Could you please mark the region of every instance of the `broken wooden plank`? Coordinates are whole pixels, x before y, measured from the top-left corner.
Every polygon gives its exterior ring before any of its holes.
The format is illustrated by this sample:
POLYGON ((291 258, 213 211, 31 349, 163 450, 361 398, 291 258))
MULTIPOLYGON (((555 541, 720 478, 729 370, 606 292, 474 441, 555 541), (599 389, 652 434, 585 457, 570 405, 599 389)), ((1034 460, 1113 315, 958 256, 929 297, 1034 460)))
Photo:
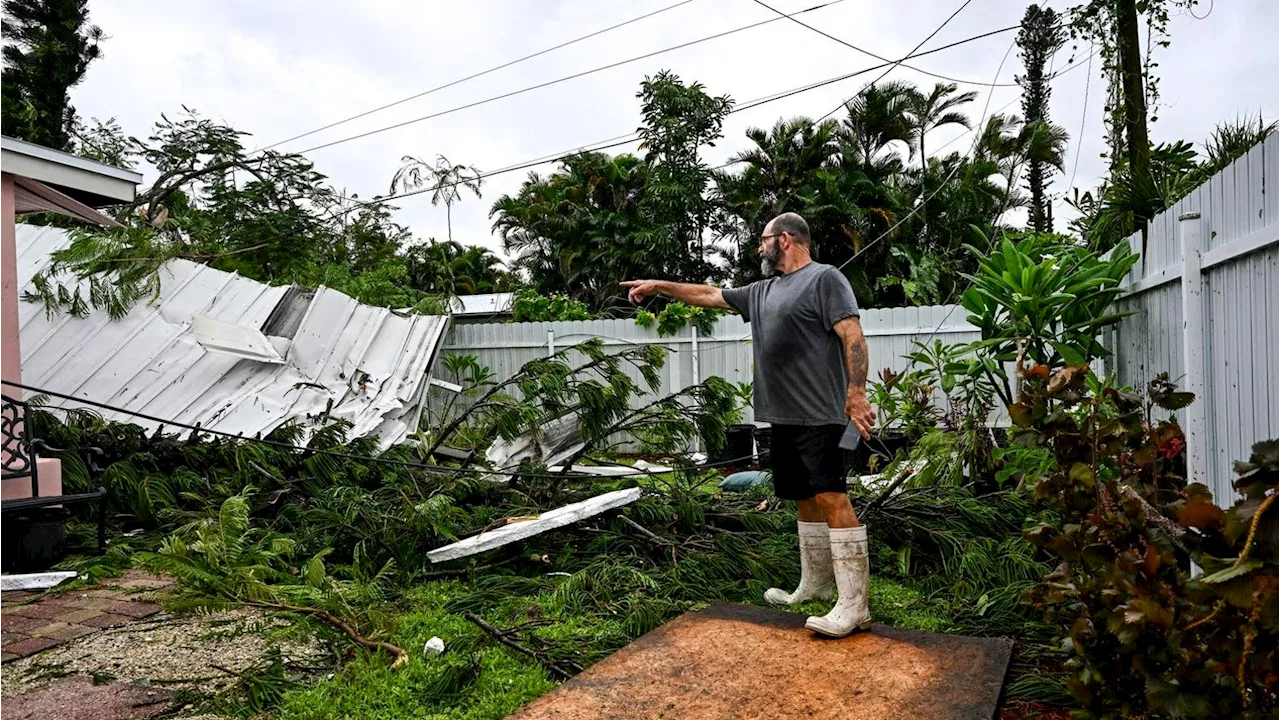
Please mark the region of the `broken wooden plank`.
POLYGON ((641 496, 641 488, 627 488, 594 497, 546 512, 534 519, 507 525, 431 551, 427 555, 430 562, 437 563, 470 556, 493 549, 567 525, 634 502, 641 496))

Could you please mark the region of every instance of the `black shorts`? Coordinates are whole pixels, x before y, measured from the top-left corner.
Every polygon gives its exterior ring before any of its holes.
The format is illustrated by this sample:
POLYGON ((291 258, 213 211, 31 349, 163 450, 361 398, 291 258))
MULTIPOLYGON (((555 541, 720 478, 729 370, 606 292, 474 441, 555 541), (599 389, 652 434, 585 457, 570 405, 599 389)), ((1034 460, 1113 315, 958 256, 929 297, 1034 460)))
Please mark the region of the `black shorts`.
POLYGON ((782 500, 799 500, 808 499, 821 492, 847 492, 847 473, 851 454, 838 446, 845 429, 845 425, 800 426, 774 424, 771 431, 771 467, 775 494, 782 500))

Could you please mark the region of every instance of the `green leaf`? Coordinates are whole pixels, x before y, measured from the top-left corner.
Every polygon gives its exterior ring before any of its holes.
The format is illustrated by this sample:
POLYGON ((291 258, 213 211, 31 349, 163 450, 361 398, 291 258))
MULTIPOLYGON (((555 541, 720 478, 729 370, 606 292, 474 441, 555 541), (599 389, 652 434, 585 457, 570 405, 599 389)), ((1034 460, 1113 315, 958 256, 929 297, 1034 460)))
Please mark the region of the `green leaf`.
POLYGON ((1089 465, 1083 462, 1076 462, 1071 465, 1068 475, 1069 479, 1074 483, 1081 485, 1087 488, 1093 487, 1096 481, 1096 474, 1093 468, 1089 465))
POLYGON ((321 556, 317 555, 309 560, 304 569, 303 575, 307 584, 318 589, 322 589, 324 585, 325 573, 325 567, 321 556))
POLYGON ((1255 558, 1247 558, 1237 564, 1211 574, 1200 578, 1200 582, 1208 584, 1214 584, 1221 583, 1246 574, 1263 566, 1263 561, 1255 558))
POLYGON ((1088 360, 1085 354, 1077 347, 1073 345, 1058 341, 1052 341, 1051 344, 1067 364, 1072 365, 1078 365, 1087 364, 1088 360))

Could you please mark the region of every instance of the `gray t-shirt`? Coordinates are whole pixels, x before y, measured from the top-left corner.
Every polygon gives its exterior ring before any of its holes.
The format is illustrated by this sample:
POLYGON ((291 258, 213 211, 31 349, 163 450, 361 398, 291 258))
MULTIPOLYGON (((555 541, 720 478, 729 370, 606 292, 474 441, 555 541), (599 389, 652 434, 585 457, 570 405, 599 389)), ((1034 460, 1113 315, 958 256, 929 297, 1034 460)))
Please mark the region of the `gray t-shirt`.
POLYGON ((832 327, 841 320, 860 314, 854 294, 848 281, 838 269, 829 265, 812 262, 794 272, 723 291, 724 300, 742 316, 752 327, 754 367, 753 403, 756 420, 777 424, 810 426, 847 423, 844 411, 847 389, 843 347, 832 327))

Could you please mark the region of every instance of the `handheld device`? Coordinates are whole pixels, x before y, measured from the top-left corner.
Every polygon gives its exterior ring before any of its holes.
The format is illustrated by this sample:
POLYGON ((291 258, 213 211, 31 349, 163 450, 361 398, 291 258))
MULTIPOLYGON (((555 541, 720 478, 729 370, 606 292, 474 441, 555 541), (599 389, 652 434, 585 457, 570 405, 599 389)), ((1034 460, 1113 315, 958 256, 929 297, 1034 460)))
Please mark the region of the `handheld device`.
POLYGON ((847 451, 853 451, 857 449, 862 438, 861 434, 853 422, 849 421, 839 443, 839 447, 847 451))

